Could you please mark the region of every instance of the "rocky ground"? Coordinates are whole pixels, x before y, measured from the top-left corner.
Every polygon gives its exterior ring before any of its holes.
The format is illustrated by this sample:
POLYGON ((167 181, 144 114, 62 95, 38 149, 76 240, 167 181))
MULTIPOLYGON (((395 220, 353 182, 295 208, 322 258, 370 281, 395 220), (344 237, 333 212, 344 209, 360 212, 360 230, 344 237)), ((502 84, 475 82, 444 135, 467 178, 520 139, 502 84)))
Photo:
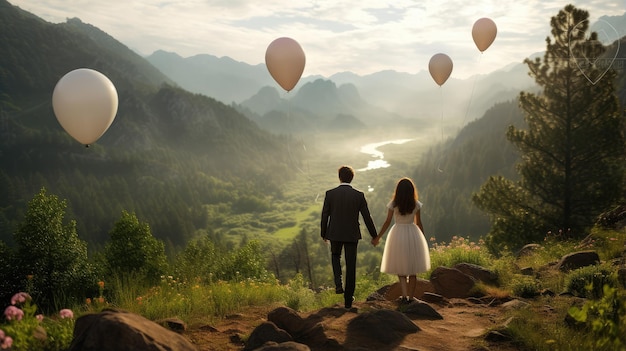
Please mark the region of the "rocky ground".
MULTIPOLYGON (((325 336, 337 341, 341 350, 409 350, 432 351, 477 351, 481 350, 518 351, 514 344, 507 340, 496 341, 486 336, 489 331, 496 329, 507 322, 507 304, 472 301, 465 299, 452 299, 444 303, 429 305, 444 318, 438 319, 403 312, 420 330, 409 334, 394 342, 383 344, 372 342, 371 338, 361 337, 357 334, 348 332, 347 327, 350 321, 361 313, 381 309, 398 310, 398 304, 393 301, 355 301, 353 310, 346 310, 340 304, 324 310, 322 324, 325 336)), ((216 325, 191 327, 184 333, 200 351, 227 351, 242 350, 246 347, 243 340, 248 338, 257 325, 267 321, 268 313, 278 306, 269 306, 265 307, 252 307, 240 313, 229 316, 216 325)), ((328 351, 327 347, 313 346, 311 350, 328 351)), ((313 313, 320 314, 321 310, 307 314, 299 314, 303 319, 313 313)), ((333 351, 339 348, 333 347, 333 351)))

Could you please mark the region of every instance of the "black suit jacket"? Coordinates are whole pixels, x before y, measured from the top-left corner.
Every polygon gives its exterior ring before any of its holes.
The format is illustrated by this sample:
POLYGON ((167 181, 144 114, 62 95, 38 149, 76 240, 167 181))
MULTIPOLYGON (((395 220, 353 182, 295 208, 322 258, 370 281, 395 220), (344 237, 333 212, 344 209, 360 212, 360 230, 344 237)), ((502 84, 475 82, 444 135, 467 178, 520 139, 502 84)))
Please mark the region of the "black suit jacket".
POLYGON ((369 210, 368 205, 363 192, 355 189, 350 184, 342 184, 337 187, 326 192, 321 217, 321 237, 333 241, 356 242, 361 239, 361 235, 359 221, 359 214, 361 215, 370 234, 373 238, 377 235, 375 226, 369 210))

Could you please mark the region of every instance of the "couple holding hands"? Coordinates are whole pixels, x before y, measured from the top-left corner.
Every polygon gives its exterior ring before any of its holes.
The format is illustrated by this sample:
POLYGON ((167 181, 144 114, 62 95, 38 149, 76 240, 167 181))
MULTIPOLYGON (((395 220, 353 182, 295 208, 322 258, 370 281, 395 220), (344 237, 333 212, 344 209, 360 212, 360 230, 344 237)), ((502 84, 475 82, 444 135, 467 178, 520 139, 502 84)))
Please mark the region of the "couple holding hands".
POLYGON ((359 225, 359 214, 362 218, 372 238, 371 243, 376 246, 391 224, 393 218, 395 222, 385 242, 380 271, 398 276, 402 293, 401 302, 409 303, 412 299, 416 282, 416 274, 430 270, 430 259, 428 245, 424 235, 420 214, 421 203, 418 199, 417 191, 412 180, 406 177, 399 180, 392 198, 387 207, 387 217, 378 234, 370 213, 364 193, 352 187, 351 183, 354 176, 354 170, 348 166, 341 166, 338 171, 340 185, 326 192, 321 217, 321 236, 324 241, 331 241, 331 258, 336 294, 344 294, 345 307, 350 309, 354 300, 356 277, 357 246, 361 236, 359 225), (346 274, 344 286, 342 277, 341 256, 344 251, 346 274))

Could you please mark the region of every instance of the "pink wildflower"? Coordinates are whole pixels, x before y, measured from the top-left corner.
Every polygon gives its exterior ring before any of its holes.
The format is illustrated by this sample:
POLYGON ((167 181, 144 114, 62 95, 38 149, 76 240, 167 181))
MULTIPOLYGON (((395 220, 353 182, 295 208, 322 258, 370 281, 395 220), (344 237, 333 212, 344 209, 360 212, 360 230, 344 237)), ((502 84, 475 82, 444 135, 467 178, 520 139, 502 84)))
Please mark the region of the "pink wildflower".
POLYGON ((2 341, 0 345, 0 348, 3 349, 10 349, 12 345, 13 341, 13 340, 10 336, 6 336, 2 341))
POLYGON ((31 300, 31 297, 28 293, 24 292, 17 292, 11 299, 11 303, 12 305, 16 305, 18 303, 23 303, 31 300))
POLYGON ((68 318, 72 319, 74 317, 73 314, 72 310, 68 309, 63 309, 61 310, 60 310, 59 314, 62 319, 64 318, 68 318))
POLYGON ((44 317, 44 315, 42 314, 38 314, 37 313, 36 318, 39 322, 43 321, 44 317))
POLYGON ((14 319, 18 321, 22 319, 24 312, 20 309, 14 306, 8 306, 5 310, 4 312, 6 319, 10 321, 14 319))

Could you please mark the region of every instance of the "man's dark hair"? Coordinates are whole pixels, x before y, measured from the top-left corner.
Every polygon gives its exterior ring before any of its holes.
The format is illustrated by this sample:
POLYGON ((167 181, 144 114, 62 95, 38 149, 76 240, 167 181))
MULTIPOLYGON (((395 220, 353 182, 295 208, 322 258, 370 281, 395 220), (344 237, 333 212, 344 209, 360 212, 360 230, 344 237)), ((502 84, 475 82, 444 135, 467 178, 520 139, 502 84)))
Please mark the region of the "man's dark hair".
POLYGON ((354 177, 354 170, 349 166, 343 166, 339 168, 338 172, 339 180, 343 183, 351 183, 351 182, 354 177))

